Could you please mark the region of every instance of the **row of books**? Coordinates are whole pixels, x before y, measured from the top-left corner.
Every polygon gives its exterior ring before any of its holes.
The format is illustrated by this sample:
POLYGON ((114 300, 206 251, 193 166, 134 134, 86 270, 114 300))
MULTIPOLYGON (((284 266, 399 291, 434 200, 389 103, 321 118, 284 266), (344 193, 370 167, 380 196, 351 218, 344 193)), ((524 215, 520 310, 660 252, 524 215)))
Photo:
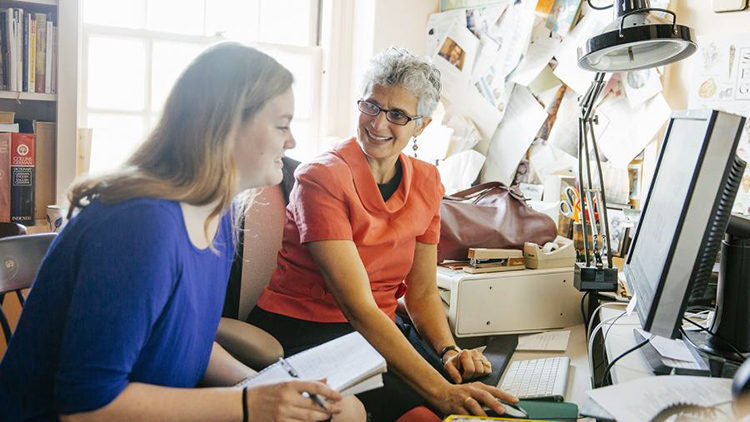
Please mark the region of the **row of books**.
POLYGON ((4 90, 41 93, 56 93, 56 79, 57 67, 56 63, 57 29, 50 14, 29 12, 19 8, 0 9, 0 89, 4 90))
POLYGON ((55 203, 56 144, 55 123, 36 121, 25 119, 14 119, 14 112, 0 112, 0 139, 0 222, 16 222, 26 225, 34 225, 36 220, 44 219, 47 206, 55 203))

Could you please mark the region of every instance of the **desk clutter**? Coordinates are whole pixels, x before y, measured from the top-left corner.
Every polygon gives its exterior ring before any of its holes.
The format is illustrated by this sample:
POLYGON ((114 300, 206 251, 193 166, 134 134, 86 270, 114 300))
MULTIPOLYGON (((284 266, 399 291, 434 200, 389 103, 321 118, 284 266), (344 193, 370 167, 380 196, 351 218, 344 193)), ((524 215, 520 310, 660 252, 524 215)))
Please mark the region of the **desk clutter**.
POLYGON ((468 260, 459 261, 455 260, 442 262, 441 266, 451 269, 459 269, 471 274, 477 274, 528 269, 544 269, 573 267, 576 260, 576 253, 574 249, 572 240, 558 236, 553 242, 549 242, 540 247, 537 243, 525 242, 522 250, 514 249, 488 248, 469 248, 468 255, 468 260))

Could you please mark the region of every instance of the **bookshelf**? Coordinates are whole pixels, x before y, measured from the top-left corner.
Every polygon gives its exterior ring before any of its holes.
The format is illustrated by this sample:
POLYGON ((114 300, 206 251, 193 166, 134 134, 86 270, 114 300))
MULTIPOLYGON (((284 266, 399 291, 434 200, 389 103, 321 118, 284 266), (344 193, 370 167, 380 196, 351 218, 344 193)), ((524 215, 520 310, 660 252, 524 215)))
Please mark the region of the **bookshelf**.
MULTIPOLYGON (((82 0, 0 0, 0 9, 21 8, 25 11, 50 15, 57 26, 57 50, 54 56, 57 66, 57 93, 40 93, 0 90, 0 110, 14 112, 17 118, 56 122, 55 132, 56 146, 54 154, 55 172, 54 192, 57 203, 64 206, 66 190, 75 177, 76 147, 77 132, 79 68, 82 0)), ((36 226, 29 226, 29 231, 41 230, 44 226, 39 226, 43 221, 36 220, 36 226)))
POLYGON ((57 94, 30 93, 26 92, 4 91, 0 90, 0 100, 15 100, 24 101, 28 100, 33 101, 49 101, 53 102, 57 101, 57 94))
POLYGON ((22 7, 24 8, 29 7, 42 6, 57 7, 59 4, 58 0, 0 0, 0 7, 4 8, 7 7, 22 7))

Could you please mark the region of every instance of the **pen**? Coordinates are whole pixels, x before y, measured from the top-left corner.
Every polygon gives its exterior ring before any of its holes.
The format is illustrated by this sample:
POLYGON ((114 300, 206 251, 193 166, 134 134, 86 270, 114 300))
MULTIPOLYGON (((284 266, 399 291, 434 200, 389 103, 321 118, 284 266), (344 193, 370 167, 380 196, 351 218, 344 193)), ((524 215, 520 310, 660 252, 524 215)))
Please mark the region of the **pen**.
MULTIPOLYGON (((293 378, 298 379, 299 375, 296 370, 292 367, 290 363, 281 356, 279 359, 280 364, 285 371, 293 378)), ((307 393, 314 402, 323 409, 327 411, 327 410, 321 398, 317 394, 313 394, 307 393)))

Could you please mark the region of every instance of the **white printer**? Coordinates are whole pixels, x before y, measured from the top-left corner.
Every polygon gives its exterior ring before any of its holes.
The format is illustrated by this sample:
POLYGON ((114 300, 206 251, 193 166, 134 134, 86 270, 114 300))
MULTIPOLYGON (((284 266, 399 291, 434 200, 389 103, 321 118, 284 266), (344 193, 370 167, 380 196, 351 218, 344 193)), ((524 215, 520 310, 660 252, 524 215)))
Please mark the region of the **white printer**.
POLYGON ((572 326, 582 323, 580 304, 582 294, 573 285, 573 264, 562 268, 530 269, 480 274, 470 274, 463 271, 438 267, 437 282, 452 331, 456 337, 488 336, 506 334, 535 332, 572 326))

